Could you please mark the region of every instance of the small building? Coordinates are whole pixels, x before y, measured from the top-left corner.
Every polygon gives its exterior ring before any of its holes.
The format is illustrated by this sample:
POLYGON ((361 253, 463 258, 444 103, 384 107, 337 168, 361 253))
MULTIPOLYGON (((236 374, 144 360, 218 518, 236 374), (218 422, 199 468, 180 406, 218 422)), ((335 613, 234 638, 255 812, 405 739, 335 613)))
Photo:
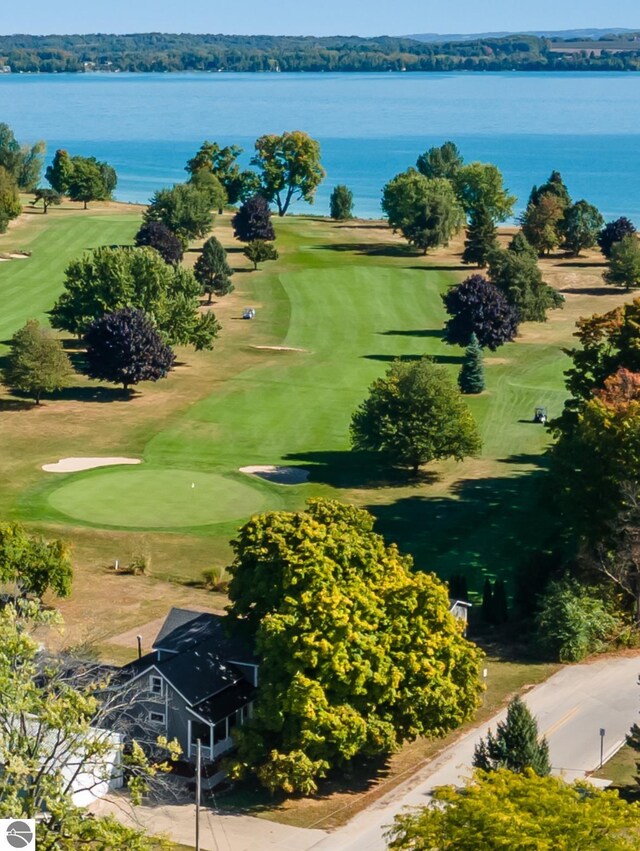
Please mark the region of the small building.
MULTIPOLYGON (((172 608, 153 644, 152 652, 125 666, 121 672, 127 676, 128 685, 136 686, 136 703, 141 723, 171 740, 176 739, 182 748, 182 761, 195 762, 198 740, 201 744, 202 760, 215 763, 233 747, 232 730, 250 718, 258 680, 258 665, 250 647, 241 640, 230 638, 225 627, 226 617, 210 613, 172 608)), ((221 779, 213 766, 209 766, 206 773, 209 778, 221 779)))

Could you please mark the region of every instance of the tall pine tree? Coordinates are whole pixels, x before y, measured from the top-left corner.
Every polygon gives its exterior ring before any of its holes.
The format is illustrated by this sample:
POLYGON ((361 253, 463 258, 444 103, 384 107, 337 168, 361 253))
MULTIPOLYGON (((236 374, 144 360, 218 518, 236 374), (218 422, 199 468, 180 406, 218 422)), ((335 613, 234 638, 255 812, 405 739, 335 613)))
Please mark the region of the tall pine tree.
POLYGON ((471 211, 468 225, 464 251, 462 257, 464 263, 475 264, 479 267, 483 267, 487 265, 489 255, 497 248, 496 226, 490 213, 485 205, 479 205, 471 211))
POLYGON ((468 395, 481 393, 485 388, 485 381, 482 349, 479 344, 476 334, 474 333, 466 350, 463 363, 459 374, 458 381, 461 392, 468 395))
POLYGON ((195 277, 201 285, 204 293, 208 295, 208 302, 211 303, 212 295, 223 296, 233 291, 234 287, 231 281, 232 270, 228 264, 226 251, 217 238, 211 237, 204 244, 201 255, 196 262, 194 269, 195 277))
POLYGON ((548 745, 546 738, 540 739, 537 722, 522 699, 516 696, 509 704, 506 720, 498 724, 495 736, 490 729, 486 739, 481 739, 474 751, 473 766, 486 771, 495 771, 501 769, 507 769, 515 773, 522 773, 529 768, 542 777, 549 775, 551 770, 548 745))
POLYGON ((483 620, 487 623, 492 622, 493 612, 493 597, 492 584, 489 578, 486 578, 484 583, 481 612, 483 620))

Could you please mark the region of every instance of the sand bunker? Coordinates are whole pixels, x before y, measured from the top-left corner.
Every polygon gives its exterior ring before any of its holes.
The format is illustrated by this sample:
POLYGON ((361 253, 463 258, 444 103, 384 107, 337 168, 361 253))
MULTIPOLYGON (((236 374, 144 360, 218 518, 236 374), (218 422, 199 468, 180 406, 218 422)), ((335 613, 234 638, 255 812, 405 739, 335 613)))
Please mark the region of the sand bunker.
POLYGON ((29 259, 29 255, 25 253, 19 252, 14 252, 10 253, 6 253, 0 254, 0 262, 14 260, 21 260, 29 259))
POLYGON ((63 459, 55 463, 43 465, 42 469, 47 472, 54 473, 66 473, 83 471, 103 467, 121 465, 137 465, 143 462, 139 459, 121 457, 72 457, 63 459))
POLYGON ((273 466, 249 466, 240 468, 240 472, 251 475, 254 475, 273 483, 284 485, 295 485, 307 482, 309 477, 309 471, 299 467, 273 466))
POLYGON ((283 351, 296 352, 307 352, 308 350, 301 348, 282 346, 275 346, 255 345, 250 347, 259 350, 283 351))

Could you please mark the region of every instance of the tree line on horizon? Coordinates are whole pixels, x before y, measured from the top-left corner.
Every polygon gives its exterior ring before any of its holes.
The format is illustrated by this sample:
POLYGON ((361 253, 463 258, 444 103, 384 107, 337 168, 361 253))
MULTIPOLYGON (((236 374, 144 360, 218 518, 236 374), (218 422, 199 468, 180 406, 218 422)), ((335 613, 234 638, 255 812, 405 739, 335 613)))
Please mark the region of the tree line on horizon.
POLYGON ((484 38, 463 42, 432 43, 397 37, 312 37, 142 33, 126 35, 20 35, 0 36, 0 65, 6 64, 16 73, 81 72, 87 70, 142 72, 188 71, 295 72, 457 71, 485 71, 640 70, 640 41, 636 44, 626 35, 623 50, 612 41, 593 41, 593 48, 570 53, 555 53, 553 40, 529 35, 514 35, 501 38, 484 38))

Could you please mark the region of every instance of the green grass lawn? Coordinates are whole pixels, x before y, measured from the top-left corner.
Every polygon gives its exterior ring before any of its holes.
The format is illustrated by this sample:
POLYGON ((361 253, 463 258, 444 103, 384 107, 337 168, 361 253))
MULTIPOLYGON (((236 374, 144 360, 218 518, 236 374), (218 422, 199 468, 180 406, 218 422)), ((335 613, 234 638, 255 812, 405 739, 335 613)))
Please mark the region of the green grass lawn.
MULTIPOLYGON (((346 227, 326 220, 299 217, 276 221, 280 259, 251 274, 231 237, 228 217, 222 218, 215 231, 229 248, 236 292, 213 305, 224 327, 214 352, 178 351, 180 365, 167 381, 145 386, 129 401, 117 390, 82 380, 38 410, 26 410, 23 401, 5 398, 7 437, 0 451, 8 479, 0 494, 0 511, 72 539, 83 570, 141 546, 152 555, 156 577, 192 582, 204 567, 228 564, 229 542, 239 525, 257 510, 299 508, 310 495, 333 496, 367 506, 378 518, 378 529, 414 556, 417 566, 441 574, 466 573, 471 590, 479 592, 486 575, 508 578, 529 550, 544 543, 541 455, 549 440, 545 430, 531 422, 535 406, 545 405, 552 417, 560 412, 565 396, 563 374, 568 362, 561 349, 570 342, 575 320, 581 314, 607 309, 620 297, 577 295, 546 324, 524 326, 518 340, 486 358, 487 392, 468 401, 481 429, 484 445, 481 458, 435 465, 416 481, 381 469, 377 459, 349 451, 349 420, 371 383, 395 357, 414 358, 429 354, 456 376, 463 351, 445 345, 440 338, 445 317, 440 293, 467 273, 454 253, 424 258, 409 253, 388 230, 365 222, 346 227), (97 454, 141 457, 144 465, 59 476, 43 473, 40 465, 68 456, 97 454), (257 464, 299 465, 311 471, 310 483, 297 486, 275 485, 240 474, 237 468, 257 464), (257 318, 249 323, 240 318, 245 305, 257 307, 257 318), (270 351, 258 346, 289 346, 304 351, 270 351)), ((128 242, 138 222, 135 212, 116 208, 83 212, 63 210, 36 217, 0 240, 0 251, 12 246, 33 250, 31 259, 0 264, 0 284, 11 307, 2 317, 5 338, 29 316, 42 316, 60 290, 66 261, 92 245, 128 242)), ((198 253, 190 251, 186 262, 192 265, 198 253)))

